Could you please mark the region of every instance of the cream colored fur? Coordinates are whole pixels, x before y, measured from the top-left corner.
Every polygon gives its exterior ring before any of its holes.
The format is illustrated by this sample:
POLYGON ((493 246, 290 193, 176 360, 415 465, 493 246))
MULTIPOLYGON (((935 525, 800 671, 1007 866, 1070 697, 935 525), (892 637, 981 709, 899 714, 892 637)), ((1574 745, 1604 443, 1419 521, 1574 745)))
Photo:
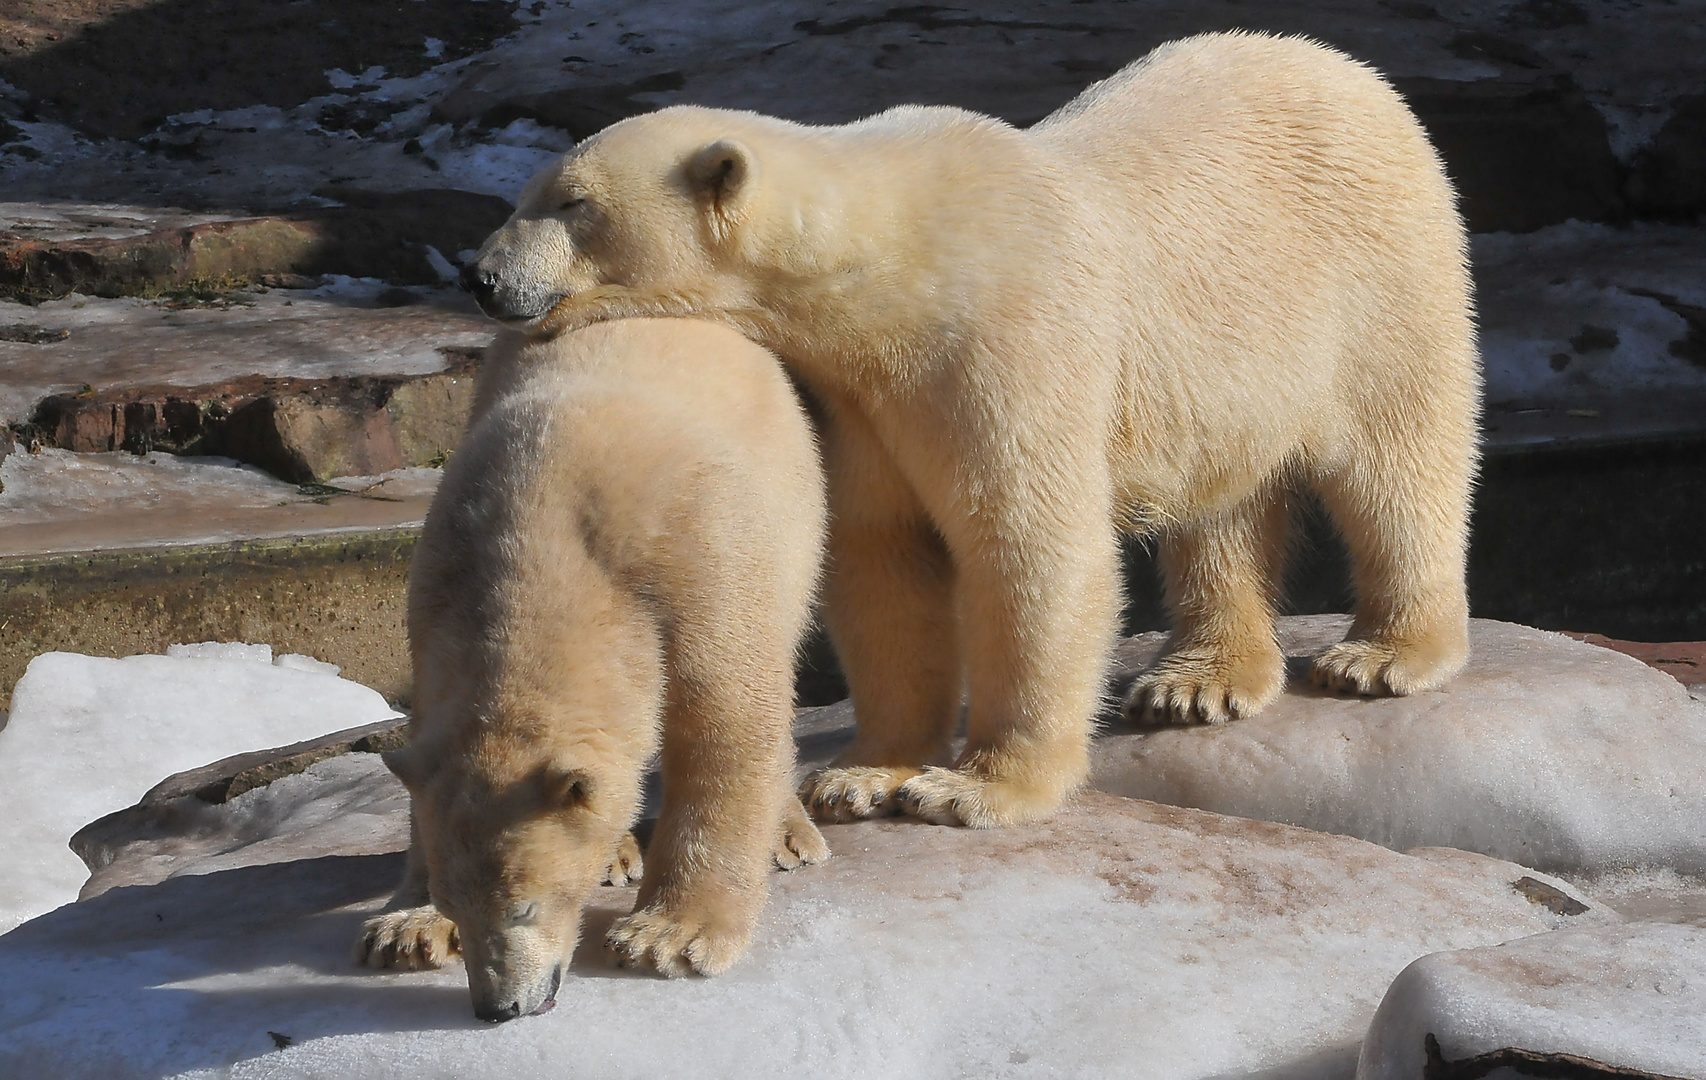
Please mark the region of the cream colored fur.
POLYGON ((792 671, 818 576, 825 513, 822 476, 808 419, 776 359, 727 327, 675 318, 604 323, 542 343, 501 339, 481 377, 479 417, 447 469, 411 568, 409 617, 416 701, 407 748, 387 758, 414 798, 409 873, 391 911, 368 922, 357 954, 378 966, 432 964, 461 948, 477 1013, 490 1020, 528 1013, 550 1002, 578 939, 580 905, 598 882, 639 876, 639 852, 627 830, 639 810, 644 768, 660 747, 665 800, 646 856, 635 912, 612 927, 607 940, 625 961, 650 963, 666 974, 722 972, 745 950, 767 891, 766 870, 825 858, 828 851, 792 792, 792 671))
POLYGON ((721 320, 776 351, 823 402, 833 518, 827 616, 860 716, 857 743, 803 792, 817 814, 839 819, 905 809, 936 821, 998 826, 1046 815, 1082 780, 1119 610, 1117 533, 1143 531, 1157 542, 1174 623, 1171 650, 1130 690, 1126 709, 1184 723, 1250 716, 1274 699, 1285 677, 1272 623, 1288 501, 1300 489, 1316 492, 1349 542, 1358 607, 1350 637, 1315 660, 1316 681, 1361 694, 1410 694, 1445 682, 1466 660, 1465 528, 1475 462, 1479 379, 1463 228, 1438 158, 1401 98, 1372 70, 1305 39, 1222 33, 1166 44, 1025 131, 959 109, 904 107, 843 127, 809 127, 748 113, 679 107, 624 121, 593 137, 536 178, 511 221, 488 241, 476 265, 483 306, 535 335, 629 314, 692 315, 721 320), (949 744, 963 689, 969 692, 968 743, 956 761, 949 744))

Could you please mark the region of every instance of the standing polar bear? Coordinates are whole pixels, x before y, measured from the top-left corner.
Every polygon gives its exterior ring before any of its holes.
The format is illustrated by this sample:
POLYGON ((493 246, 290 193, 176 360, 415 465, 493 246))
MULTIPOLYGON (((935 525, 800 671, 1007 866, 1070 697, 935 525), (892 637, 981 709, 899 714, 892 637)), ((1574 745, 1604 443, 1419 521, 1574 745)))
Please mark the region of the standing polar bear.
POLYGON ((629 315, 694 315, 723 321, 778 353, 823 403, 832 518, 826 614, 860 718, 855 744, 804 791, 818 815, 846 819, 903 809, 931 820, 989 827, 1047 815, 1083 778, 1119 609, 1117 535, 1123 528, 1155 537, 1174 623, 1169 650, 1131 689, 1125 708, 1186 723, 1252 715, 1276 698, 1285 675, 1272 620, 1289 490, 1318 492, 1350 547, 1358 605, 1349 637, 1314 660, 1316 681, 1363 694, 1409 694, 1445 682, 1467 659, 1466 523, 1476 452, 1479 381, 1464 231, 1441 163, 1403 100, 1372 70, 1309 40, 1237 33, 1200 36, 1162 46, 1026 131, 960 109, 905 107, 841 127, 812 127, 746 113, 679 106, 624 121, 589 139, 538 178, 465 276, 487 312, 538 335, 629 315), (967 744, 948 764, 962 689, 969 693, 967 744))
POLYGON ((766 895, 768 868, 819 861, 829 852, 792 791, 793 664, 817 582, 826 505, 812 428, 776 358, 728 328, 689 319, 616 321, 540 343, 501 339, 482 373, 476 421, 447 469, 411 567, 408 616, 417 692, 409 744, 386 759, 411 792, 412 834, 406 877, 389 911, 367 921, 357 958, 375 966, 423 966, 463 952, 477 1016, 500 1021, 549 1007, 578 938, 581 904, 602 878, 624 881, 639 858, 628 829, 639 809, 644 768, 661 741, 664 804, 648 849, 635 912, 612 926, 607 941, 626 958, 672 974, 721 972, 745 950, 766 895))

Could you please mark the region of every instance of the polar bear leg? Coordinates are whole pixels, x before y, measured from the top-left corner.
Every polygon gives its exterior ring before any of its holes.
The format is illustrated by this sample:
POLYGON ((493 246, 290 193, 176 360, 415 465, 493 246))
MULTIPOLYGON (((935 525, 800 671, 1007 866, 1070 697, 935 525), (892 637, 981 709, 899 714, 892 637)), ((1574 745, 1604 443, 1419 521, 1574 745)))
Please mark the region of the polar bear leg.
POLYGON ((1040 819, 1053 812, 1087 775, 1090 725, 1100 706, 1110 648, 1115 639, 1119 603, 1118 548, 1106 502, 1108 486, 1093 475, 1086 475, 1091 493, 1072 506, 1005 508, 1028 525, 1040 520, 1073 525, 1049 537, 1027 535, 1011 521, 991 521, 994 512, 963 528, 954 547, 960 587, 958 599, 969 692, 967 745, 953 768, 930 768, 903 784, 898 795, 905 812, 941 824, 996 827, 1040 819))
MULTIPOLYGON (((748 643, 743 635, 729 635, 719 623, 707 632, 685 624, 678 630, 670 670, 684 674, 672 681, 660 763, 665 795, 662 810, 645 854, 645 869, 633 913, 613 923, 605 940, 623 966, 650 966, 666 976, 721 974, 745 951, 766 896, 778 839, 780 792, 786 790, 792 766, 792 638, 748 643), (745 672, 745 679, 695 679, 692 672, 745 672)), ((764 613, 752 612, 731 621, 744 626, 764 613)))
POLYGON ((355 944, 352 957, 357 964, 368 967, 417 969, 437 967, 461 950, 456 925, 433 906, 430 899, 427 869, 417 827, 411 817, 411 845, 407 854, 404 877, 384 911, 366 920, 355 944))
POLYGON ((1465 559, 1472 450, 1443 461, 1438 453, 1405 457, 1402 446, 1387 449, 1386 459, 1362 462, 1318 482, 1322 497, 1346 541, 1350 553, 1357 599, 1356 615, 1347 640, 1326 650, 1312 665, 1313 682, 1335 690, 1366 695, 1406 695, 1437 687, 1459 671, 1468 657, 1465 559))
POLYGON ((850 687, 858 719, 857 737, 830 767, 806 779, 799 798, 819 821, 843 821, 895 813, 894 791, 924 767, 951 760, 949 739, 959 710, 961 685, 953 605, 954 569, 945 546, 922 505, 861 417, 837 414, 825 432, 825 460, 831 483, 830 573, 825 588, 825 618, 850 687))
POLYGON ((1176 723, 1218 723, 1255 714, 1276 698, 1284 684, 1284 661, 1275 639, 1272 599, 1283 559, 1287 524, 1285 503, 1276 491, 1264 491, 1229 509, 1172 527, 1160 536, 1158 546, 1173 630, 1166 653, 1131 685, 1121 709, 1129 721, 1176 723))

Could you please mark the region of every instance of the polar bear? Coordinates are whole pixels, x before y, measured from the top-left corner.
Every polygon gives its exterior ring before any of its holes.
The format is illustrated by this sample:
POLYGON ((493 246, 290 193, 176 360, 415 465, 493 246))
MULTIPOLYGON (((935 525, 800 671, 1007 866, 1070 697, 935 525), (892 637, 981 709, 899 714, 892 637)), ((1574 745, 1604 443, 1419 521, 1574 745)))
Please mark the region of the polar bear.
POLYGON ((766 895, 768 866, 790 868, 827 857, 827 847, 793 793, 792 684, 795 651, 809 620, 826 524, 823 480, 811 424, 776 358, 729 329, 706 321, 637 319, 601 324, 542 343, 509 335, 495 347, 477 420, 446 470, 411 567, 408 618, 417 696, 408 745, 386 759, 411 792, 413 833, 405 880, 389 911, 367 922, 357 958, 375 966, 430 966, 459 948, 465 958, 476 1015, 496 1022, 550 1007, 578 937, 581 904, 602 878, 624 883, 640 861, 628 829, 639 809, 644 768, 660 744, 664 802, 645 860, 636 907, 606 938, 626 962, 649 962, 667 975, 722 972, 745 950, 766 895))
POLYGON ((1285 672, 1272 621, 1290 495, 1317 492, 1349 545, 1358 605, 1349 636, 1313 661, 1316 682, 1361 694, 1408 694, 1441 685, 1467 660, 1465 550, 1481 391, 1464 229, 1440 161, 1406 104, 1375 71, 1310 40, 1236 33, 1198 36, 1162 46, 1026 130, 955 108, 901 107, 847 126, 811 127, 745 112, 679 106, 620 122, 586 141, 532 181, 511 220, 490 238, 464 277, 487 312, 535 336, 626 315, 689 315, 722 321, 775 351, 822 403, 832 518, 825 616, 852 688, 859 730, 851 749, 803 790, 818 816, 840 819, 904 810, 934 821, 991 827, 1045 816, 1082 780, 1120 609, 1116 534, 1143 532, 1157 545, 1173 624, 1169 650, 1128 692, 1126 712, 1210 723, 1255 714, 1280 693, 1285 672), (956 760, 950 747, 964 691, 968 740, 956 760))

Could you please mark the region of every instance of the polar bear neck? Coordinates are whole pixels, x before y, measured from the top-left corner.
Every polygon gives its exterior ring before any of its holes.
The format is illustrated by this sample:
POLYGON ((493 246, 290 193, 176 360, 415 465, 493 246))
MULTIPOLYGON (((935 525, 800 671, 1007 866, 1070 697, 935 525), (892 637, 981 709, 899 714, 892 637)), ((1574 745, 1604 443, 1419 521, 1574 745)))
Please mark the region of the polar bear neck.
POLYGON ((796 363, 810 379, 894 382, 927 377, 934 363, 947 358, 954 342, 971 342, 986 331, 988 311, 1011 300, 991 293, 990 277, 977 272, 999 247, 1003 264, 1028 256, 1035 275, 1060 279, 1049 267, 1061 257, 1047 239, 1074 210, 1035 178, 1053 170, 1045 153, 1024 134, 1003 122, 957 109, 906 107, 841 127, 782 126, 762 133, 765 175, 761 205, 750 230, 738 243, 748 271, 752 308, 725 314, 740 329, 796 363))

